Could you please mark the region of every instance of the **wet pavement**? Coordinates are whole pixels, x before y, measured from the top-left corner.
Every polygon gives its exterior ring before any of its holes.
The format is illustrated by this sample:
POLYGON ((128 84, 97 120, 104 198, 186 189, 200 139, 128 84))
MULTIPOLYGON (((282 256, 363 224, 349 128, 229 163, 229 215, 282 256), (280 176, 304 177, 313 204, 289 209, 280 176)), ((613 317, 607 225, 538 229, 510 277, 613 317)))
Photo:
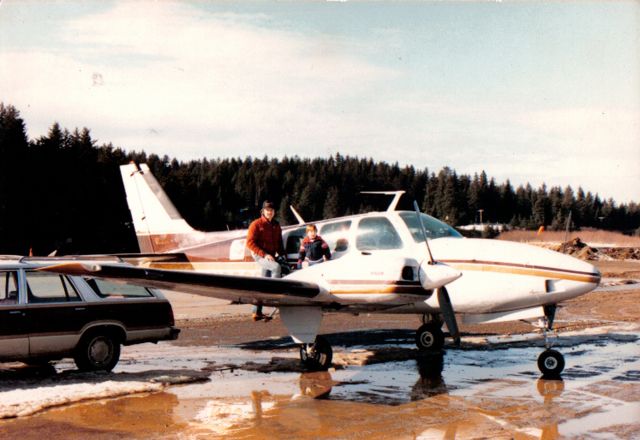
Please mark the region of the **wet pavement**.
POLYGON ((169 344, 128 346, 114 374, 83 375, 74 371, 72 362, 58 362, 55 371, 9 367, 0 371, 0 401, 5 402, 6 393, 18 389, 34 400, 25 406, 35 409, 46 389, 75 384, 136 383, 154 384, 155 388, 135 390, 124 397, 104 399, 96 396, 39 409, 32 415, 0 421, 0 438, 42 439, 117 438, 285 438, 524 438, 639 438, 640 430, 640 329, 635 324, 610 328, 596 328, 563 335, 555 346, 565 355, 567 366, 560 380, 542 380, 535 364, 542 344, 523 335, 490 345, 470 337, 461 349, 449 347, 439 355, 421 355, 413 348, 411 332, 402 330, 376 331, 370 339, 357 332, 331 335, 338 368, 318 373, 300 373, 296 349, 283 337, 243 345, 185 347, 169 344))

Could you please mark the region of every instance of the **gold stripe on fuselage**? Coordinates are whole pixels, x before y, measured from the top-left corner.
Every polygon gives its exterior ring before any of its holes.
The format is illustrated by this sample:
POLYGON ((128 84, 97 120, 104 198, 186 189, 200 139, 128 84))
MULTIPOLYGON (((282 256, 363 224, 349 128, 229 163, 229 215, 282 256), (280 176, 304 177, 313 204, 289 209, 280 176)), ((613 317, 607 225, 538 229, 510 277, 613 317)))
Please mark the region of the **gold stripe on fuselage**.
POLYGON ((589 283, 598 283, 601 277, 597 275, 583 274, 553 268, 521 267, 511 266, 505 263, 477 262, 470 262, 466 263, 456 262, 448 262, 444 259, 442 262, 449 265, 454 268, 462 271, 466 270, 471 271, 491 272, 511 274, 529 276, 542 277, 550 279, 559 279, 589 283))

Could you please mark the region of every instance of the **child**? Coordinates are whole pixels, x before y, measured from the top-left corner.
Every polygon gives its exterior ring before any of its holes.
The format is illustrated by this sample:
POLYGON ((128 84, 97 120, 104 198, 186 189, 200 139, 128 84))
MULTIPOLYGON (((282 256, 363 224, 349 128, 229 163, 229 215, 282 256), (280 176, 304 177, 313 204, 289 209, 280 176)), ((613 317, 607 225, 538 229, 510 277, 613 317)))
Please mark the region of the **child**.
POLYGON ((317 229, 314 223, 306 226, 306 233, 307 235, 302 242, 299 253, 298 268, 302 267, 303 262, 307 261, 309 266, 331 259, 331 253, 328 245, 317 233, 317 229))

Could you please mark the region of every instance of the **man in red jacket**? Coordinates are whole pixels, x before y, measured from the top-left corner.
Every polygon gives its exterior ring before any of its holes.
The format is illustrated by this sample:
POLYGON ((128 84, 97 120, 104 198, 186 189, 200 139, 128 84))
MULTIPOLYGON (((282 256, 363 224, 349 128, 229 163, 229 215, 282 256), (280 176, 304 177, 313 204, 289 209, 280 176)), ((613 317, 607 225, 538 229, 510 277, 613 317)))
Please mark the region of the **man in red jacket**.
MULTIPOLYGON (((253 221, 249 228, 246 243, 246 247, 250 250, 252 255, 255 260, 262 268, 262 275, 280 279, 282 274, 280 265, 276 260, 276 255, 285 256, 285 252, 282 237, 282 232, 279 223, 274 219, 275 215, 274 204, 267 200, 262 204, 261 217, 253 221)), ((254 306, 253 319, 257 321, 261 319, 269 320, 271 318, 262 314, 262 305, 254 306)))

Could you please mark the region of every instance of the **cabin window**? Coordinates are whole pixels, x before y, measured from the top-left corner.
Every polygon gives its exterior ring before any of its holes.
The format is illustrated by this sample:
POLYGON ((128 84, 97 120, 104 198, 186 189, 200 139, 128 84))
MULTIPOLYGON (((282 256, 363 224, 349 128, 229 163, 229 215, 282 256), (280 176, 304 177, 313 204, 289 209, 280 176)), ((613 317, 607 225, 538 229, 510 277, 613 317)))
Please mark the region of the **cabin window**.
POLYGON ((381 250, 398 249, 402 247, 402 242, 400 237, 394 227, 388 219, 384 217, 368 217, 360 220, 358 227, 356 242, 356 246, 360 251, 375 250, 381 250))
POLYGON ((56 302, 79 301, 80 299, 77 292, 74 287, 65 276, 40 272, 26 272, 28 292, 28 298, 30 303, 56 302))
POLYGON ((18 301, 18 280, 16 271, 4 271, 0 273, 0 305, 5 305, 16 304, 18 301))
POLYGON ((351 225, 351 220, 341 221, 322 225, 318 234, 323 238, 330 248, 332 252, 345 252, 348 248, 349 243, 347 238, 351 225))
POLYGON ((298 254, 300 250, 300 246, 303 239, 304 239, 305 235, 306 228, 300 228, 293 231, 288 234, 285 246, 285 251, 287 255, 294 254, 298 254))
MULTIPOLYGON (((426 233, 428 239, 432 239, 444 237, 452 237, 461 238, 462 236, 453 228, 447 224, 435 218, 423 213, 420 213, 425 229, 426 233)), ((424 242, 424 235, 421 228, 420 222, 415 212, 402 212, 399 215, 406 224, 413 238, 416 242, 424 242)))

